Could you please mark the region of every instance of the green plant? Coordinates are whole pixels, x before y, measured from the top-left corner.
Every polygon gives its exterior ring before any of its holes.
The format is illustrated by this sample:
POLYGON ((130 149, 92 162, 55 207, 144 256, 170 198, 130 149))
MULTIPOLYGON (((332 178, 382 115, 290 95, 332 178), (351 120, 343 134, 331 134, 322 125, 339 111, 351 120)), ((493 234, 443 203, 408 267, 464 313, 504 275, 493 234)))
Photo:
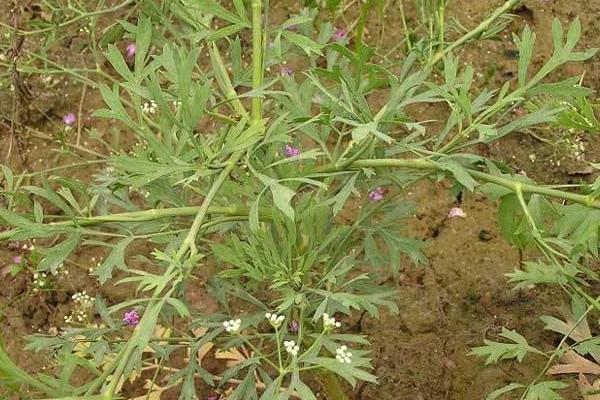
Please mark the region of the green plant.
MULTIPOLYGON (((149 394, 179 387, 181 399, 194 399, 198 377, 208 384, 232 388, 229 399, 316 398, 311 385, 318 376, 328 381, 330 399, 346 398, 338 377, 354 385, 357 380, 373 381, 366 337, 340 332, 340 316, 366 312, 376 317, 382 305, 394 312, 393 291, 378 286, 368 276, 396 271, 405 254, 416 263, 425 262, 420 241, 402 236, 402 220, 411 215, 411 206, 402 198, 406 190, 423 179, 450 179, 457 190, 486 192, 499 201, 500 224, 507 238, 517 246, 537 248, 545 261, 529 262, 509 277, 516 285, 557 284, 592 310, 600 304, 582 288, 597 277, 589 265, 598 248, 598 182, 573 192, 538 184, 492 161, 466 151, 474 144, 494 142, 515 131, 546 124, 568 125, 574 121, 562 102, 582 102, 591 93, 578 78, 549 83, 545 79, 564 63, 587 60, 595 51, 575 52, 581 29, 576 19, 565 34, 558 20, 553 24, 554 54, 537 72, 530 69, 536 35, 527 27, 515 41, 520 53, 517 82, 492 91, 473 87, 474 69, 469 65, 461 71, 452 51, 466 42, 492 34, 499 20, 519 1, 509 0, 474 29, 447 43, 443 2, 436 3, 427 51, 410 51, 397 71, 375 63, 375 51, 362 38, 363 17, 351 42, 325 22, 315 26, 315 13, 307 10, 280 23, 270 22, 268 8, 261 0, 233 0, 231 10, 212 0, 179 0, 160 3, 143 2, 137 24, 121 20, 115 26, 135 38, 135 56, 129 61, 114 44, 107 44, 104 54, 113 71, 96 71, 113 85, 95 82, 107 106, 94 116, 118 121, 120 129, 137 139, 132 148, 113 147, 115 154, 101 159, 102 169, 91 183, 53 175, 58 169, 17 178, 4 166, 1 217, 8 229, 0 233, 0 240, 38 240, 41 257, 36 270, 54 272, 80 246, 108 247, 109 254, 93 272, 101 284, 134 284, 137 296, 119 304, 106 304, 112 299, 94 299, 99 325, 74 323, 56 336, 33 335, 29 349, 52 349, 62 368, 57 377, 28 375, 1 354, 0 377, 11 389, 24 384, 46 397, 113 400, 118 397, 126 378, 142 371, 153 371, 149 394), (216 263, 219 271, 210 277, 209 287, 224 312, 205 315, 185 301, 194 281, 216 263), (444 102, 450 110, 445 128, 435 133, 409 113, 409 105, 444 102), (216 345, 233 362, 219 374, 211 374, 202 364, 203 356, 216 345), (124 255, 135 241, 149 242, 156 248, 149 257, 139 254, 143 267, 124 255), (389 94, 384 105, 374 110, 367 98, 385 88, 389 94), (166 366, 174 352, 186 353, 186 367, 166 366), (72 374, 81 368, 90 374, 86 384, 72 385, 72 374), (166 370, 173 373, 165 387, 158 386, 155 379, 166 370), (530 112, 512 119, 511 110, 522 104, 530 112), (345 225, 335 217, 348 211, 355 222, 345 225), (289 65, 300 58, 307 67, 295 72, 289 65), (441 69, 443 80, 432 79, 432 70, 441 69)), ((548 367, 563 351, 562 346, 549 353, 533 348, 516 332, 506 331, 501 335, 512 343, 487 342, 473 353, 486 356, 489 362, 535 354, 548 356, 548 367)), ((527 386, 512 384, 490 396, 524 388, 522 399, 550 398, 564 383, 538 380, 527 386)), ((74 77, 80 73, 60 68, 74 77)))

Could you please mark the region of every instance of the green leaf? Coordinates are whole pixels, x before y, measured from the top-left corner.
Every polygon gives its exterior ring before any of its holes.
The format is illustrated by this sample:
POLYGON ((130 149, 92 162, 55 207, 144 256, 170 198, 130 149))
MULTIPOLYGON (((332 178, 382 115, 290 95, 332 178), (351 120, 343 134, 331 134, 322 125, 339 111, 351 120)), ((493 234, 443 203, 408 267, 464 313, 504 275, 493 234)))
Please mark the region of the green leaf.
POLYGON ((485 400, 494 400, 507 393, 515 390, 521 388, 525 387, 524 385, 517 383, 511 383, 501 388, 494 391, 487 395, 485 400))
POLYGON ((518 282, 514 289, 521 289, 530 285, 543 284, 558 284, 563 285, 569 282, 569 278, 561 267, 555 263, 545 264, 533 262, 523 262, 523 269, 515 269, 515 271, 511 273, 507 273, 506 276, 510 278, 508 282, 513 283, 518 282))
POLYGON ((294 26, 300 25, 305 23, 310 22, 314 19, 310 17, 303 15, 297 15, 287 19, 281 26, 281 29, 284 30, 294 26))
POLYGON ((136 32, 136 42, 135 65, 135 74, 137 79, 141 80, 145 64, 146 57, 151 45, 153 28, 151 19, 148 17, 144 17, 139 20, 136 32))
MULTIPOLYGON (((366 371, 355 366, 357 360, 353 358, 352 363, 348 364, 342 364, 334 358, 316 357, 305 360, 312 364, 316 364, 340 376, 354 387, 355 387, 357 380, 360 380, 373 383, 377 383, 376 377, 366 371)), ((357 352, 353 352, 354 355, 357 352)))
POLYGON ((175 298, 171 297, 167 298, 167 303, 168 303, 178 312, 179 316, 183 318, 191 315, 189 310, 187 306, 180 300, 175 298))
MULTIPOLYGON (((211 14, 217 17, 232 23, 237 24, 245 24, 245 21, 243 20, 237 15, 231 12, 216 2, 211 0, 193 0, 192 3, 194 3, 199 9, 208 14, 211 14)), ((239 3, 237 6, 239 7, 239 3)), ((238 12, 240 11, 238 8, 238 12)))
POLYGON ((72 208, 49 186, 47 182, 44 182, 44 187, 26 186, 22 188, 32 193, 44 198, 60 209, 66 214, 70 216, 74 216, 72 208))
POLYGON ((554 391, 556 390, 564 389, 570 386, 566 383, 557 381, 546 381, 537 383, 530 388, 527 393, 525 400, 561 400, 564 398, 554 391))
POLYGON ((323 45, 318 43, 307 37, 291 31, 287 30, 283 32, 283 36, 289 41, 303 49, 309 57, 313 53, 323 56, 321 49, 323 48, 323 45))
POLYGON ((359 174, 356 174, 349 178, 346 182, 340 191, 333 197, 325 202, 324 204, 327 205, 333 204, 332 211, 334 216, 338 214, 342 210, 348 199, 350 195, 355 188, 355 184, 359 174))
POLYGON ((123 78, 128 81, 133 81, 133 74, 126 63, 121 53, 117 47, 111 44, 109 45, 107 53, 105 55, 115 70, 123 78))
POLYGON ((472 192, 477 184, 477 183, 463 166, 459 163, 455 161, 451 160, 445 160, 439 163, 442 169, 450 171, 456 180, 467 189, 472 192))
POLYGON ((248 400, 256 398, 256 385, 254 372, 255 368, 250 368, 247 373, 245 377, 241 383, 237 385, 236 389, 229 396, 229 400, 248 400))
POLYGON ((236 24, 230 25, 222 28, 212 33, 207 36, 207 40, 211 41, 215 41, 233 35, 246 27, 246 23, 238 23, 236 24))
POLYGON ((79 232, 72 232, 66 240, 59 244, 52 247, 51 249, 43 251, 44 257, 40 262, 38 266, 38 270, 55 272, 58 268, 77 246, 79 244, 81 236, 79 232))
POLYGON ((515 37, 515 43, 519 50, 518 73, 518 78, 519 86, 522 87, 526 85, 527 81, 527 73, 531 60, 533 52, 533 48, 536 40, 536 35, 530 28, 527 24, 524 29, 522 34, 522 38, 515 37))
POLYGON ((95 307, 102 320, 109 328, 114 329, 117 327, 114 321, 111 317, 105 302, 101 296, 97 295, 95 299, 95 307))
POLYGON ((300 396, 301 400, 318 400, 314 394, 310 388, 304 383, 300 380, 299 373, 297 372, 292 375, 291 385, 291 389, 296 391, 300 396))
POLYGON ((114 246, 112 250, 100 266, 96 270, 95 274, 97 275, 100 282, 102 284, 106 283, 112 276, 112 272, 115 267, 121 269, 125 269, 126 267, 124 256, 124 253, 127 247, 135 238, 130 237, 122 240, 116 245, 114 246))
POLYGON ((296 193, 292 190, 276 182, 269 185, 272 194, 274 203, 276 207, 292 220, 294 220, 294 210, 290 203, 292 199, 296 193))
POLYGON ((501 360, 516 358, 521 363, 526 354, 530 352, 540 354, 544 353, 528 345, 527 340, 522 336, 513 330, 509 330, 503 327, 500 336, 509 340, 513 343, 496 342, 488 340, 484 340, 485 346, 477 347, 473 348, 469 354, 487 358, 484 364, 488 365, 492 363, 496 363, 501 360))

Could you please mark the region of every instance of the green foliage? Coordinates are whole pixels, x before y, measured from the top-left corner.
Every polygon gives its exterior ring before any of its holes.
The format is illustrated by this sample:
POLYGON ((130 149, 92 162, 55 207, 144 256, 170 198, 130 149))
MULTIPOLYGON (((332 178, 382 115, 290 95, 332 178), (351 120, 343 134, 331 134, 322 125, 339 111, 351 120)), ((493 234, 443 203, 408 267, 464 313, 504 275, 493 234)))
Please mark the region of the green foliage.
POLYGON ((509 330, 503 327, 500 336, 512 342, 512 343, 495 342, 488 340, 484 340, 485 346, 475 347, 470 354, 479 356, 486 357, 486 364, 496 363, 501 360, 516 358, 520 363, 527 353, 532 353, 543 354, 542 352, 530 346, 525 338, 513 330, 509 330))
MULTIPOLYGON (((317 372, 355 385, 358 381, 375 382, 366 337, 335 330, 356 312, 378 317, 382 306, 396 313, 395 297, 403 294, 379 285, 372 277, 396 273, 412 264, 426 264, 423 241, 404 236, 405 222, 416 210, 403 194, 419 181, 450 179, 455 189, 490 193, 498 202, 499 225, 505 237, 521 249, 536 248, 543 259, 527 262, 508 276, 518 289, 540 284, 554 284, 581 297, 575 316, 580 319, 599 303, 580 288, 597 277, 588 263, 598 255, 598 182, 577 193, 541 185, 479 155, 461 152, 475 144, 487 144, 524 129, 549 123, 593 133, 599 124, 579 76, 549 83, 546 79, 565 63, 588 60, 596 51, 574 52, 582 28, 576 19, 565 34, 558 19, 553 24, 553 55, 535 72, 531 64, 537 36, 527 27, 514 40, 519 51, 518 80, 496 89, 478 89, 473 66, 462 66, 451 52, 466 42, 495 36, 507 22, 505 14, 516 1, 509 0, 477 27, 447 42, 446 0, 418 2, 422 25, 406 30, 404 62, 399 66, 382 63, 363 35, 371 10, 382 11, 383 1, 366 1, 351 40, 332 38, 333 26, 313 9, 305 9, 278 25, 269 20, 268 2, 234 0, 229 8, 215 0, 177 0, 164 2, 139 2, 137 24, 124 20, 109 24, 98 43, 92 34, 89 45, 97 61, 106 58, 106 68, 94 82, 69 69, 70 75, 98 89, 106 105, 93 116, 110 120, 116 133, 113 146, 99 137, 98 144, 114 153, 99 161, 105 164, 90 182, 46 174, 18 174, 1 165, 0 218, 7 230, 0 233, 1 240, 42 239, 31 265, 38 271, 55 271, 82 246, 104 247, 109 252, 94 271, 101 285, 126 284, 136 287, 135 297, 113 304, 114 299, 95 299, 95 308, 103 326, 68 327, 57 336, 32 335, 28 349, 52 351, 61 369, 56 378, 25 374, 0 351, 0 379, 11 389, 24 385, 50 396, 112 400, 118 396, 119 382, 151 364, 161 369, 175 351, 189 355, 185 367, 171 366, 169 386, 181 386, 180 400, 195 399, 197 377, 209 385, 233 388, 230 399, 316 398, 306 376, 317 372), (222 313, 205 314, 188 302, 186 291, 197 290, 191 283, 215 264, 218 270, 207 279, 210 293, 219 301, 222 313), (427 122, 412 116, 414 108, 443 102, 449 111, 440 132, 429 131, 427 122), (210 372, 202 366, 201 352, 214 346, 233 355, 236 360, 222 371, 210 372), (122 36, 131 39, 137 48, 133 59, 124 56, 116 44, 122 36), (140 312, 141 319, 133 331, 120 322, 124 311, 140 312), (91 379, 80 387, 71 386, 71 377, 79 368, 91 372, 91 379), (159 327, 175 327, 182 337, 156 337, 159 327), (527 110, 523 115, 511 116, 517 105, 527 110), (307 66, 290 73, 287 63, 307 66), (382 104, 369 101, 386 91, 382 104), (443 79, 432 79, 433 69, 439 68, 443 79), (141 242, 149 244, 154 250, 139 250, 141 242), (270 319, 275 311, 285 322, 270 319), (368 195, 376 189, 383 199, 368 195), (553 198, 570 201, 565 206, 553 198)), ((527 353, 544 354, 515 331, 504 328, 500 336, 509 342, 486 341, 471 354, 486 357, 486 364, 515 359, 521 362, 527 353)), ((563 382, 536 382, 526 386, 514 382, 488 395, 489 400, 524 387, 525 399, 554 399, 563 382)), ((597 339, 585 336, 573 347, 582 354, 597 353, 597 339)), ((548 328, 568 337, 573 323, 545 317, 548 328)), ((344 2, 328 1, 306 4, 328 8, 335 16, 344 2)), ((101 11, 80 11, 80 20, 120 9, 127 3, 101 11)), ((42 28, 46 33, 71 26, 77 19, 42 28)))

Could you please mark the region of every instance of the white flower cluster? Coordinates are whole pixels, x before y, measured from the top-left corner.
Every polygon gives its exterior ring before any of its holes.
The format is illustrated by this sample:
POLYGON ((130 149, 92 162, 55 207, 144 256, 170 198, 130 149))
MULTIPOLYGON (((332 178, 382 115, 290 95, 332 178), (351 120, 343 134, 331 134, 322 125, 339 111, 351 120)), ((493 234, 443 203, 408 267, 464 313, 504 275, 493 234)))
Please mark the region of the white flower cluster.
POLYGON ((69 272, 67 268, 66 269, 63 263, 60 263, 57 268, 57 269, 52 272, 52 275, 55 276, 60 275, 58 274, 65 275, 69 275, 69 272))
POLYGON ((22 249, 25 250, 32 252, 34 249, 35 251, 35 247, 32 243, 31 245, 23 244, 22 249))
POLYGON ((273 327, 280 327, 283 322, 285 318, 283 315, 278 315, 274 313, 267 313, 266 312, 265 317, 273 327))
POLYGON ((172 102, 173 106, 175 109, 176 110, 180 110, 182 106, 182 102, 177 100, 172 102))
POLYGON ((336 359, 341 363, 346 363, 350 364, 352 362, 351 357, 352 357, 352 353, 348 351, 348 350, 347 346, 343 345, 336 350, 336 359))
POLYGON ((285 341, 283 342, 286 352, 290 354, 295 357, 298 353, 300 348, 299 347, 294 340, 290 340, 292 341, 285 341))
POLYGON ((223 327, 224 325, 226 331, 230 333, 235 333, 239 331, 241 324, 241 319, 235 319, 237 320, 230 319, 232 320, 224 321, 223 323, 223 327))
POLYGON ((157 103, 153 100, 149 101, 151 102, 144 102, 142 106, 142 112, 146 114, 155 114, 157 111, 158 107, 157 103))
POLYGON ((78 292, 71 296, 76 304, 75 308, 72 310, 70 315, 64 317, 65 323, 80 322, 85 322, 88 318, 88 313, 89 309, 93 306, 94 300, 88 295, 86 291, 81 291, 83 292, 78 292))
POLYGON ((39 273, 35 272, 33 275, 33 292, 36 293, 41 290, 45 288, 47 285, 47 274, 43 272, 39 273))
POLYGON ((339 328, 341 325, 342 324, 338 321, 336 321, 334 317, 330 317, 327 313, 324 313, 323 316, 323 321, 324 327, 328 328, 331 327, 339 328))

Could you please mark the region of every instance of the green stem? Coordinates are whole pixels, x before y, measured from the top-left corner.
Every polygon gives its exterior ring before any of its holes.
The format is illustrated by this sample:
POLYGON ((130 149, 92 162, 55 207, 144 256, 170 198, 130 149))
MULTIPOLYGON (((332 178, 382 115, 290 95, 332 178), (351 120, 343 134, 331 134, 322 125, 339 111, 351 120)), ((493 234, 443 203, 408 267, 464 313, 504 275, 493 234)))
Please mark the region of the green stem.
MULTIPOLYGON (((197 215, 203 208, 203 206, 193 206, 189 207, 182 207, 162 209, 151 209, 140 211, 113 214, 104 216, 86 217, 76 217, 70 220, 45 224, 46 227, 55 227, 60 228, 80 226, 89 226, 107 223, 130 222, 138 222, 149 221, 164 218, 171 218, 175 217, 197 215)), ((205 207, 204 214, 213 215, 244 216, 248 215, 248 208, 242 207, 223 207, 217 206, 205 207)), ((6 240, 10 240, 13 235, 22 231, 19 227, 8 231, 0 232, 0 241, 6 240)), ((263 215, 269 214, 263 211, 263 215)))
MULTIPOLYGON (((489 183, 493 183, 511 190, 515 192, 519 186, 523 193, 539 194, 551 197, 564 199, 594 208, 600 208, 600 202, 591 196, 578 194, 538 185, 519 182, 511 179, 487 173, 473 169, 465 168, 472 177, 489 183)), ((354 170, 364 168, 404 168, 411 169, 442 170, 442 167, 432 161, 424 159, 370 159, 355 161, 344 169, 354 170)), ((339 171, 344 170, 332 164, 316 168, 316 172, 322 172, 339 171)))
POLYGON ((507 0, 502 6, 498 8, 487 18, 483 21, 475 28, 457 40, 453 42, 448 46, 440 49, 432 56, 427 65, 428 67, 432 67, 445 57, 444 56, 456 48, 462 45, 468 41, 475 38, 487 30, 491 25, 495 21, 515 6, 520 3, 521 0, 507 0))
POLYGON ((438 30, 439 28, 438 36, 439 44, 438 51, 443 51, 445 43, 445 4, 446 0, 439 0, 438 11, 438 30))
MULTIPOLYGON (((263 53, 261 21, 262 11, 262 0, 252 0, 252 25, 253 61, 253 88, 256 92, 262 85, 263 75, 263 53)), ((256 95, 252 99, 252 120, 257 121, 262 119, 262 98, 256 95)))
POLYGON ((197 212, 194 220, 187 235, 177 253, 176 258, 180 259, 184 256, 188 249, 192 251, 192 255, 196 253, 195 243, 197 234, 206 217, 207 214, 209 214, 210 206, 216 195, 234 167, 240 159, 244 152, 240 151, 231 155, 228 161, 228 165, 223 169, 213 183, 197 212))
POLYGON ((282 373, 283 369, 282 357, 281 346, 279 335, 279 330, 277 326, 275 326, 275 333, 278 359, 279 369, 280 374, 282 373))
MULTIPOLYGON (((69 20, 63 22, 57 25, 45 28, 32 31, 28 31, 20 30, 17 31, 18 35, 23 36, 27 36, 34 35, 51 31, 56 29, 65 27, 69 25, 77 22, 83 19, 101 15, 115 12, 131 4, 135 3, 135 0, 127 0, 127 1, 112 7, 106 9, 98 10, 90 12, 82 12, 75 9, 75 11, 79 12, 79 15, 69 20)), ((1 26, 13 29, 10 25, 0 22, 0 26, 1 26)))

